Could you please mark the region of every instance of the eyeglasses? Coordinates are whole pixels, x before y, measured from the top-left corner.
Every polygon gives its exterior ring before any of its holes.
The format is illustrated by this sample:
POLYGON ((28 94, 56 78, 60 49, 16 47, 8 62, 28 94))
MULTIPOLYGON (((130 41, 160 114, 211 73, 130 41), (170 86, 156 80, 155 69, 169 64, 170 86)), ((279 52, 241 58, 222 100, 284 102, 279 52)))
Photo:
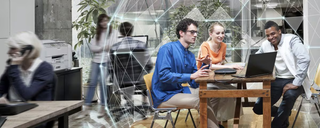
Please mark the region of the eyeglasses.
POLYGON ((198 32, 194 30, 189 30, 191 31, 187 31, 185 32, 190 32, 192 34, 197 34, 198 32))

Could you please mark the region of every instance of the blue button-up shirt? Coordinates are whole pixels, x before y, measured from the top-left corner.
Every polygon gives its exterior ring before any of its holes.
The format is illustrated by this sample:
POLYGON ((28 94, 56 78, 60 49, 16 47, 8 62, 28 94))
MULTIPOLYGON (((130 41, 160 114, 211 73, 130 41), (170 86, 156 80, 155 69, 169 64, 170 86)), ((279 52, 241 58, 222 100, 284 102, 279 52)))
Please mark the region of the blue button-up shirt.
POLYGON ((178 93, 191 93, 189 88, 181 85, 183 83, 187 83, 193 88, 198 88, 199 86, 195 81, 190 79, 191 74, 196 72, 197 70, 196 62, 194 54, 186 48, 185 49, 179 40, 175 42, 171 42, 164 45, 159 49, 157 56, 156 64, 154 74, 152 80, 152 92, 151 90, 154 106, 154 107, 158 107, 161 103, 167 101, 173 96, 178 93))

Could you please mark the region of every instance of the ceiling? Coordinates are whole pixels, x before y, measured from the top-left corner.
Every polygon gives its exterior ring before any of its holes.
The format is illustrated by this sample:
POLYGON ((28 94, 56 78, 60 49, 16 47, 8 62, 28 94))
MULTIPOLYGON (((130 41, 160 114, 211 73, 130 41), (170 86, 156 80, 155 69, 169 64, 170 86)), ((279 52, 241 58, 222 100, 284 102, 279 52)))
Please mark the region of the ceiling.
MULTIPOLYGON (((197 4, 197 2, 202 0, 115 0, 115 2, 110 8, 109 6, 109 11, 113 12, 122 5, 121 8, 123 8, 119 11, 124 12, 141 12, 146 11, 148 7, 152 9, 153 10, 166 10, 166 8, 168 8, 172 9, 177 7, 181 5, 188 6, 197 4), (120 3, 124 1, 126 2, 122 3, 120 3)), ((238 0, 240 1, 235 0, 218 0, 223 3, 227 6, 232 6, 232 4, 234 4, 233 8, 234 7, 241 5, 242 2, 238 2, 241 1, 245 1, 243 3, 251 2, 251 9, 257 9, 261 8, 262 4, 266 4, 268 8, 282 8, 295 10, 302 11, 303 0, 238 0)))

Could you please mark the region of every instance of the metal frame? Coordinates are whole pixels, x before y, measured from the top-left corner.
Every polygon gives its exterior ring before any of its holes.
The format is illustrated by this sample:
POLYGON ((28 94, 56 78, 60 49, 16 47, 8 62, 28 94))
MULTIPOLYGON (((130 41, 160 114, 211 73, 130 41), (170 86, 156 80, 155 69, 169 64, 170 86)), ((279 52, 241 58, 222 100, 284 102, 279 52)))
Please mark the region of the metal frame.
MULTIPOLYGON (((166 126, 167 126, 169 119, 171 123, 173 128, 175 128, 175 125, 177 121, 180 111, 180 109, 176 108, 154 108, 152 104, 151 106, 153 107, 151 107, 154 111, 154 115, 150 128, 152 128, 154 124, 154 121, 158 119, 166 120, 165 126, 164 128, 166 128, 166 126), (178 111, 177 115, 175 119, 175 120, 174 122, 171 114, 171 113, 176 110, 178 109, 178 111), (165 112, 166 112, 166 115, 163 116, 159 114, 165 112)), ((196 128, 196 124, 195 123, 191 112, 189 108, 188 111, 187 116, 185 120, 186 123, 189 113, 190 115, 190 116, 192 120, 194 127, 196 128)), ((150 103, 152 103, 151 99, 151 95, 149 91, 147 91, 148 98, 150 103)))
MULTIPOLYGON (((310 103, 311 102, 312 104, 313 102, 315 106, 320 117, 320 112, 319 107, 320 109, 319 98, 318 100, 319 93, 317 94, 313 93, 311 97, 310 103)), ((301 94, 302 97, 298 110, 293 123, 292 126, 292 128, 294 128, 294 126, 300 111, 302 106, 303 101, 306 97, 306 95, 305 94, 301 94)))

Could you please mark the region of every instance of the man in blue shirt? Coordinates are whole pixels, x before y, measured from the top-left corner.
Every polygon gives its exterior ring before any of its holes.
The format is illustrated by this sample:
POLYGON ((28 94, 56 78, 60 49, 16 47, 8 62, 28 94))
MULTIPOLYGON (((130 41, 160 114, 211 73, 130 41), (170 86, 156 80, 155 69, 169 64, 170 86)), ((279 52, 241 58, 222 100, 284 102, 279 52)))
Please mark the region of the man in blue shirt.
MULTIPOLYGON (((174 42, 167 43, 160 48, 158 52, 157 57, 154 74, 152 80, 152 92, 151 92, 153 99, 154 107, 169 107, 186 108, 190 108, 199 109, 199 89, 198 91, 199 84, 195 83, 195 79, 202 76, 208 76, 209 69, 204 69, 209 66, 203 66, 201 69, 197 70, 196 62, 194 54, 190 51, 188 49, 191 44, 194 44, 197 36, 197 31, 198 23, 190 19, 186 18, 179 22, 176 29, 176 34, 179 40, 174 42), (183 83, 187 83, 191 86, 182 86, 183 83)), ((213 113, 211 105, 208 101, 208 127, 212 127, 217 128, 217 121, 213 113)), ((201 60, 203 63, 210 64, 211 60, 207 57, 201 60)))

